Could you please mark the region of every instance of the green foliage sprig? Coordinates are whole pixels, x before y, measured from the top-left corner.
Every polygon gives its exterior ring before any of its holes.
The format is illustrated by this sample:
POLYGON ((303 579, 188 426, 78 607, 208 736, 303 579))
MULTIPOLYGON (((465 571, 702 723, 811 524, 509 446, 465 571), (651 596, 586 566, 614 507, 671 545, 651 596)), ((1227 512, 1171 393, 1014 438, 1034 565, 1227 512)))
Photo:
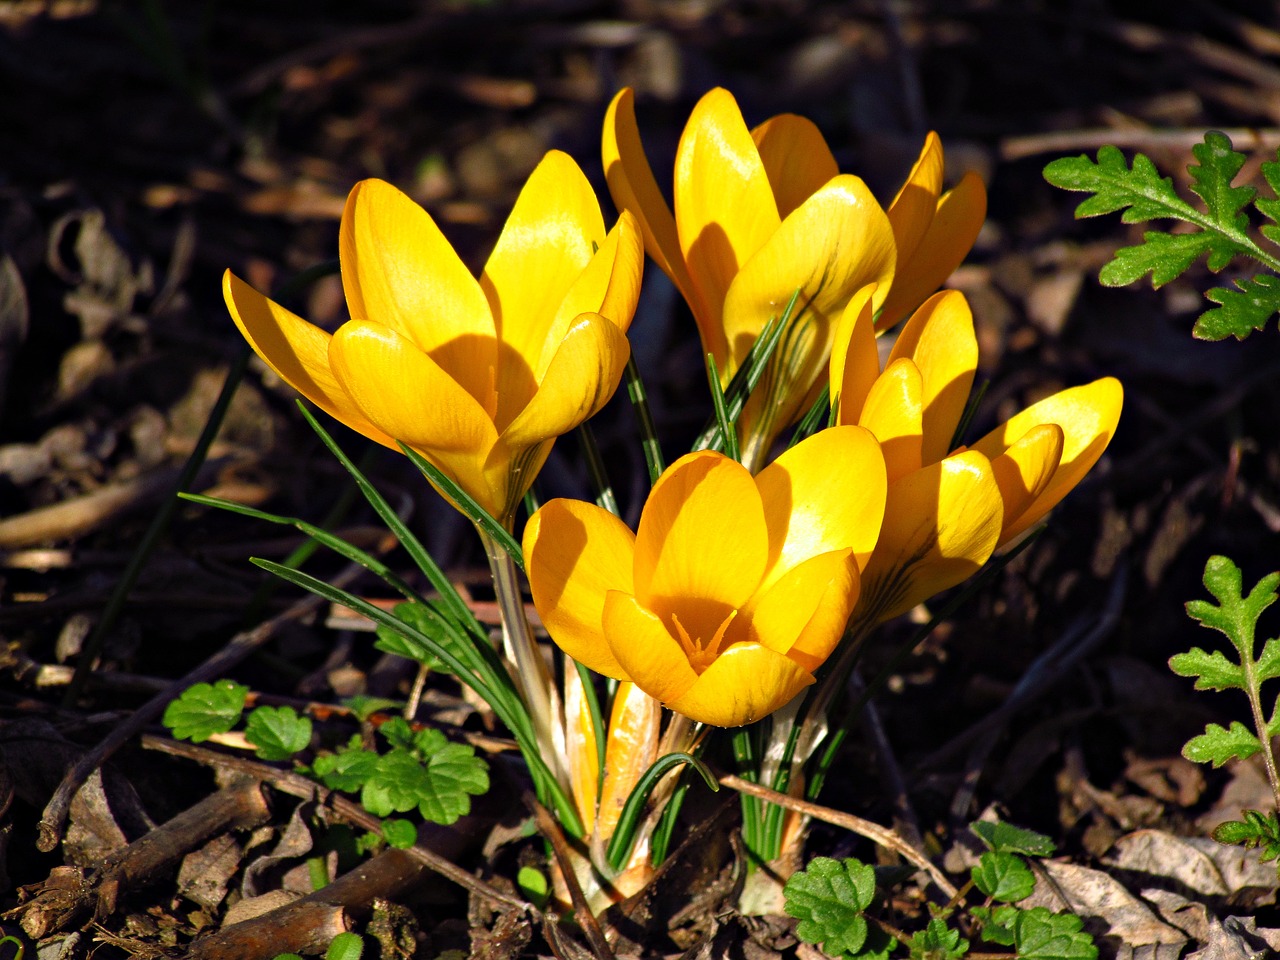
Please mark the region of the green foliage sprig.
POLYGON ((1099 149, 1096 162, 1083 155, 1055 160, 1044 168, 1044 178, 1059 188, 1095 194, 1075 208, 1077 219, 1121 211, 1125 224, 1170 218, 1190 225, 1192 229, 1175 233, 1154 230, 1145 232, 1141 243, 1121 248, 1098 275, 1105 286, 1125 286, 1149 274, 1155 289, 1176 278, 1204 255, 1210 270, 1217 273, 1237 258, 1245 257, 1271 272, 1236 279, 1233 287, 1214 287, 1204 295, 1217 305, 1201 314, 1193 327, 1194 336, 1205 340, 1240 339, 1263 327, 1280 308, 1280 258, 1280 159, 1262 164, 1262 174, 1274 197, 1261 197, 1254 186, 1233 184, 1246 160, 1224 133, 1211 131, 1192 149, 1197 162, 1187 167, 1192 178, 1191 191, 1202 201, 1196 207, 1179 196, 1170 177, 1161 177, 1151 159, 1137 152, 1130 166, 1121 150, 1109 145, 1099 149), (1247 208, 1251 205, 1264 221, 1255 232, 1247 208))
POLYGON ((1033 894, 1037 879, 1024 858, 1051 856, 1055 845, 1043 835, 1007 824, 979 821, 970 827, 988 848, 971 871, 970 879, 944 908, 931 908, 932 916, 925 928, 910 935, 869 911, 876 901, 876 887, 886 874, 851 857, 841 861, 819 857, 790 879, 784 889, 786 913, 799 919, 796 936, 841 960, 886 960, 901 946, 911 960, 959 960, 969 954, 971 937, 1015 949, 1017 957, 1027 960, 1096 960, 1099 951, 1077 915, 1054 913, 1043 907, 1022 909, 1014 905, 1033 894), (968 895, 976 888, 986 899, 958 914, 968 895))
MULTIPOLYGON (((1222 632, 1236 650, 1236 663, 1219 650, 1208 652, 1198 647, 1170 658, 1169 667, 1180 676, 1194 677, 1196 690, 1241 690, 1248 697, 1253 724, 1252 731, 1237 719, 1226 728, 1213 722, 1183 746, 1185 758, 1217 767, 1233 759, 1245 760, 1261 752, 1278 811, 1280 807, 1280 778, 1271 740, 1280 732, 1280 699, 1267 714, 1260 689, 1264 682, 1280 677, 1280 638, 1267 639, 1258 652, 1256 639, 1257 623, 1263 611, 1276 602, 1280 573, 1271 573, 1260 580, 1245 596, 1240 568, 1226 556, 1212 556, 1206 564, 1202 582, 1219 603, 1196 599, 1186 604, 1187 614, 1208 628, 1222 632)), ((1239 821, 1226 821, 1214 830, 1213 837, 1224 844, 1261 848, 1263 861, 1280 859, 1280 820, 1275 809, 1268 813, 1246 809, 1239 821)))
MULTIPOLYGON (((394 718, 382 724, 377 731, 387 748, 381 751, 369 748, 359 733, 335 752, 321 753, 300 770, 332 789, 359 795, 363 808, 379 818, 415 810, 426 821, 449 825, 470 811, 471 797, 485 793, 489 787, 488 765, 470 745, 449 742, 442 732, 431 727, 415 731, 405 719, 394 718)), ((197 683, 169 705, 162 720, 176 738, 200 741, 235 728, 242 719, 248 688, 228 680, 214 685, 197 683)), ((309 747, 313 733, 311 720, 289 707, 259 706, 245 717, 244 734, 261 760, 276 761, 295 758, 309 747)), ((405 821, 390 820, 384 824, 383 839, 394 846, 409 847, 416 841, 416 829, 405 821)))

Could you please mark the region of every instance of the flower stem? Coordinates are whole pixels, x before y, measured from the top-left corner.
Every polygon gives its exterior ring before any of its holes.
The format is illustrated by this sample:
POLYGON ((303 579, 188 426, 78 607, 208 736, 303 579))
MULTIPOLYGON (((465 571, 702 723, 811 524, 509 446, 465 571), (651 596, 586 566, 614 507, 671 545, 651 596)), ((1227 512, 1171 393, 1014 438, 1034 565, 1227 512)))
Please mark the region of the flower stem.
POLYGON ((481 527, 476 526, 486 551, 502 622, 504 653, 514 669, 513 680, 529 714, 543 758, 560 784, 567 789, 569 783, 564 761, 565 752, 564 729, 560 699, 538 648, 528 621, 514 562, 506 550, 481 527))

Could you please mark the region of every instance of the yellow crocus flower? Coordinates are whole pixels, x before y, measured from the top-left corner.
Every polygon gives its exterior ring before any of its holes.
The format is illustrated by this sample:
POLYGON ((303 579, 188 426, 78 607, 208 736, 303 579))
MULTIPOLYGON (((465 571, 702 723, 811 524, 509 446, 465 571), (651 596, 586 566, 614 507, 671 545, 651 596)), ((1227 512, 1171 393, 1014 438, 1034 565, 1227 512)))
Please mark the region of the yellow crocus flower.
POLYGON ((1060 392, 1029 407, 968 448, 951 446, 966 405, 979 358, 971 311, 962 293, 945 290, 924 302, 903 328, 882 371, 876 350, 873 290, 863 289, 850 302, 837 328, 830 367, 830 387, 839 423, 863 425, 877 437, 884 451, 889 485, 882 536, 865 571, 861 616, 876 622, 895 616, 976 572, 996 548, 1029 528, 1072 490, 1105 451, 1118 423, 1124 395, 1120 383, 1110 376, 1060 392))
POLYGON ((882 326, 894 322, 940 285, 969 251, 985 216, 985 192, 980 179, 971 173, 950 193, 942 194, 943 158, 940 140, 931 133, 908 179, 886 213, 860 178, 841 173, 823 136, 811 121, 793 114, 778 115, 749 131, 733 96, 723 88, 710 91, 696 104, 679 142, 674 173, 673 214, 657 184, 641 144, 631 89, 622 89, 610 105, 604 125, 602 152, 608 185, 617 207, 637 213, 649 254, 680 291, 695 317, 704 349, 714 357, 723 384, 727 384, 770 319, 780 317, 797 290, 797 306, 763 380, 740 419, 745 463, 760 464, 777 432, 796 421, 817 397, 830 349, 832 328, 851 296, 865 284, 876 283, 875 307, 882 308, 882 326))
POLYGON ((398 440, 420 452, 509 529, 515 509, 547 457, 554 440, 598 411, 615 391, 630 352, 626 335, 637 301, 644 253, 638 226, 626 212, 607 234, 596 196, 574 160, 554 150, 543 159, 524 186, 479 280, 468 270, 427 212, 391 184, 373 178, 357 184, 348 197, 340 225, 341 274, 350 317, 332 336, 270 300, 228 271, 224 277, 224 297, 234 321, 259 356, 284 380, 327 413, 363 435, 395 450, 398 440))
POLYGON ((874 548, 884 508, 884 466, 879 446, 868 430, 851 426, 826 429, 791 448, 753 478, 741 464, 710 450, 685 455, 665 471, 651 491, 635 535, 613 514, 588 503, 561 499, 548 502, 529 520, 523 546, 534 602, 552 639, 568 654, 595 671, 633 684, 671 709, 694 720, 720 726, 739 726, 770 714, 814 681, 813 673, 835 648, 859 594, 860 570, 874 548))

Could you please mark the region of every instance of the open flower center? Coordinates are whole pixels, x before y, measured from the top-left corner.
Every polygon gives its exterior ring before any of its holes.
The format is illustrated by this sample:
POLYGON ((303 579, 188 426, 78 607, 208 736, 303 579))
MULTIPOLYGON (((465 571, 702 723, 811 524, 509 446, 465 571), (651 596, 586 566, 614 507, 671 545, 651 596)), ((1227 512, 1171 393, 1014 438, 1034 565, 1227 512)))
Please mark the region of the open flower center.
POLYGON ((671 621, 677 638, 685 652, 690 664, 698 674, 703 673, 728 645, 726 638, 730 627, 738 615, 738 609, 731 609, 728 614, 715 628, 707 638, 707 631, 695 629, 692 634, 681 621, 678 614, 672 612, 671 621))

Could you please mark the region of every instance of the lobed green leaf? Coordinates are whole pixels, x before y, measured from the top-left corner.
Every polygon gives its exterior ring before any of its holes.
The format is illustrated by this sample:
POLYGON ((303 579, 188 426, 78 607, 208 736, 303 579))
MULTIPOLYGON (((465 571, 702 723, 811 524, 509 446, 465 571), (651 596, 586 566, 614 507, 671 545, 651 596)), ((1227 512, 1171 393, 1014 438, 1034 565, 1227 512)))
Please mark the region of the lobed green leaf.
POLYGON ((1200 163, 1189 165, 1188 170, 1192 178, 1191 190, 1202 199, 1212 220, 1224 229, 1242 232, 1248 229, 1248 217, 1241 210, 1257 196, 1257 190, 1248 185, 1236 187, 1231 184, 1247 160, 1244 154, 1233 150, 1230 138, 1218 131, 1210 131, 1205 134, 1203 142, 1192 147, 1192 153, 1200 163))
POLYGON ((323 754, 317 757, 312 765, 312 769, 326 787, 352 793, 360 791, 368 780, 377 773, 378 756, 375 752, 361 748, 358 734, 347 748, 332 754, 323 754))
POLYGON ((411 821, 397 818, 385 820, 382 825, 382 835, 390 847, 398 849, 410 849, 417 841, 417 828, 411 821))
POLYGON ((972 869, 971 873, 975 886, 991 899, 1004 902, 1017 902, 1031 895, 1036 885, 1035 876, 1018 855, 1012 853, 989 851, 981 856, 979 863, 972 869))
POLYGON ((249 714, 244 737, 256 747, 256 755, 262 760, 275 761, 288 759, 305 749, 310 743, 312 732, 312 722, 308 717, 300 716, 291 706, 271 707, 264 706, 255 709, 249 714))
POLYGON ((1203 600, 1190 601, 1186 606, 1187 614, 1206 627, 1217 630, 1227 636, 1239 652, 1242 664, 1246 658, 1253 660, 1254 633, 1258 619, 1263 611, 1277 600, 1277 586, 1280 582, 1280 573, 1272 573, 1262 578, 1247 595, 1243 595, 1241 570, 1226 556, 1214 555, 1207 561, 1203 577, 1204 586, 1220 601, 1220 607, 1203 600))
POLYGON ((1020 960, 1097 960, 1098 950, 1091 935, 1082 931, 1083 923, 1079 917, 1070 913, 1055 914, 1042 906, 1029 910, 1019 911, 1013 923, 1014 943, 1020 960))
POLYGON ((970 914, 983 925, 979 935, 984 941, 1012 947, 1015 938, 1014 925, 1017 918, 1022 912, 1018 908, 1008 905, 1003 905, 994 908, 981 906, 972 907, 970 914))
POLYGON ((969 942, 961 937, 959 932, 949 928, 944 920, 932 919, 925 930, 916 932, 908 943, 911 960, 959 960, 969 950, 969 942))
POLYGON ((1263 748, 1256 735, 1238 721, 1233 721, 1229 729, 1225 729, 1218 724, 1210 723, 1203 734, 1194 737, 1183 746, 1182 755, 1193 762, 1210 763, 1216 768, 1233 759, 1246 759, 1263 748))
POLYGON ((213 683, 198 683, 184 691, 179 697, 168 704, 162 716, 162 722, 176 739, 201 743, 214 735, 230 731, 240 719, 250 689, 245 686, 226 679, 213 683))
POLYGON ((862 914, 872 903, 875 890, 874 869, 851 857, 840 861, 829 858, 819 857, 812 860, 806 869, 795 873, 784 886, 784 911, 801 921, 797 928, 797 936, 808 943, 820 945, 823 950, 833 956, 857 953, 867 940, 868 924, 862 914))
POLYGON ((1119 248, 1112 260, 1101 269, 1098 280, 1106 286, 1123 286, 1133 283, 1150 273, 1152 286, 1157 289, 1184 273, 1201 255, 1208 254, 1211 269, 1220 270, 1237 253, 1242 252, 1238 246, 1213 233, 1206 232, 1175 234, 1147 231, 1141 244, 1119 248))
POLYGON ((993 851, 999 853, 1017 853, 1030 856, 1045 857, 1051 856, 1056 848, 1050 838, 1042 834, 1004 822, 980 820, 971 824, 969 829, 983 841, 993 851))
POLYGON ((1217 341, 1233 336, 1240 341, 1255 330, 1261 331, 1273 315, 1280 312, 1280 278, 1272 274, 1261 274, 1251 278, 1239 278, 1234 281, 1236 288, 1216 287, 1206 292, 1206 298, 1219 306, 1206 311, 1199 316, 1193 328, 1193 335, 1198 339, 1217 341))
POLYGON ((1242 667, 1229 661, 1221 651, 1207 652, 1197 646, 1189 652, 1178 654, 1170 658, 1168 665, 1173 672, 1183 677, 1196 677, 1195 689, 1203 690, 1244 689, 1246 684, 1245 674, 1242 667))
POLYGON ((1055 160, 1045 167, 1043 174, 1048 182, 1063 189, 1088 192, 1096 194, 1079 205, 1074 213, 1078 219, 1122 211, 1124 223, 1134 223, 1160 218, 1192 219, 1194 212, 1175 192, 1171 178, 1161 176, 1150 160, 1142 154, 1135 154, 1131 170, 1119 148, 1107 144, 1098 151, 1096 164, 1085 155, 1055 160))

